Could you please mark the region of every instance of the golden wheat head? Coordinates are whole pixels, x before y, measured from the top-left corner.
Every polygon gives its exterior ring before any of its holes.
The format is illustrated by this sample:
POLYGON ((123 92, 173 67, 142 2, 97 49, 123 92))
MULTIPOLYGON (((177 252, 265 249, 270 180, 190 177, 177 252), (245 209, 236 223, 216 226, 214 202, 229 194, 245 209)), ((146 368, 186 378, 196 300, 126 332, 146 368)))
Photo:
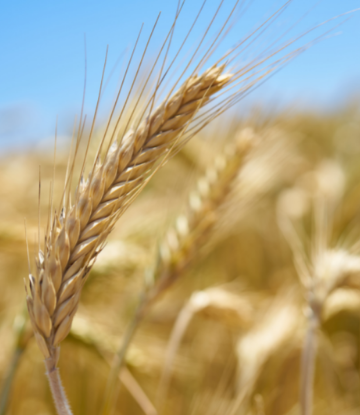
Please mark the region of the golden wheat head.
POLYGON ((35 274, 29 277, 30 294, 27 298, 28 309, 39 346, 45 358, 56 358, 56 348, 69 332, 79 301, 81 290, 98 252, 130 196, 142 183, 155 164, 171 147, 184 130, 196 111, 208 101, 209 97, 226 85, 231 78, 231 74, 223 74, 225 65, 212 67, 200 76, 191 76, 174 95, 155 110, 152 115, 143 121, 137 129, 129 131, 119 143, 115 142, 110 148, 103 162, 99 161, 90 173, 87 181, 82 180, 76 192, 73 205, 56 216, 46 238, 45 253, 39 253, 35 274))

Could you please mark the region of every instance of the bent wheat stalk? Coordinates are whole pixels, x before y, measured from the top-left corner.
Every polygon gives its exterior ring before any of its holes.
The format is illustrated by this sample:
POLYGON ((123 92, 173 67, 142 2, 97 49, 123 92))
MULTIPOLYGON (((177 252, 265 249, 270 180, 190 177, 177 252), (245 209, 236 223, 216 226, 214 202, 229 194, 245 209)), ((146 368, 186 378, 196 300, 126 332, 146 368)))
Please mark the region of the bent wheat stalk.
POLYGON ((201 291, 197 291, 193 293, 188 301, 184 304, 177 317, 175 322, 166 348, 165 357, 157 394, 157 399, 159 411, 161 413, 168 390, 173 370, 172 365, 175 357, 184 335, 191 321, 195 315, 202 312, 211 318, 220 322, 226 326, 233 326, 243 329, 253 323, 254 308, 250 301, 249 296, 242 296, 229 291, 230 285, 227 289, 225 284, 223 287, 211 287, 201 291))

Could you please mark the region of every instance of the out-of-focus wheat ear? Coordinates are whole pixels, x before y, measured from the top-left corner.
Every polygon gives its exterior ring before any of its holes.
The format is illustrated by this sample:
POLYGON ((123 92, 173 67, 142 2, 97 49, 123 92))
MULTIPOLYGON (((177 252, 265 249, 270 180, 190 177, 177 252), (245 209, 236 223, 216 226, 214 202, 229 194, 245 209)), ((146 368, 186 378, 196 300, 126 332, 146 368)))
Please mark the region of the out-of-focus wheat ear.
POLYGON ((240 407, 245 406, 245 401, 250 395, 256 383, 267 360, 273 355, 297 342, 301 329, 301 309, 298 303, 297 291, 295 287, 289 290, 281 290, 274 300, 270 305, 266 304, 261 308, 255 322, 244 334, 239 337, 236 347, 237 363, 237 383, 238 395, 235 399, 227 415, 234 415, 238 413, 240 407))
POLYGON ((159 259, 154 274, 155 282, 154 287, 150 289, 149 297, 152 301, 177 279, 189 265, 194 258, 198 256, 202 246, 210 235, 221 213, 220 209, 225 202, 234 182, 238 176, 249 152, 254 145, 255 135, 252 130, 247 129, 239 133, 236 142, 229 145, 222 155, 218 156, 208 169, 206 174, 198 180, 197 188, 189 194, 188 214, 179 216, 174 227, 168 231, 166 236, 160 246, 159 259))
POLYGON ((307 330, 303 346, 300 397, 300 406, 302 415, 312 415, 312 408, 315 360, 316 360, 318 331, 321 327, 323 316, 323 311, 332 295, 336 293, 339 288, 353 288, 352 280, 359 280, 360 260, 359 256, 353 254, 339 244, 333 249, 330 245, 331 230, 335 208, 339 204, 344 188, 344 176, 341 168, 335 161, 325 160, 313 171, 307 173, 307 179, 314 183, 311 189, 303 188, 299 185, 283 192, 279 199, 278 208, 279 223, 293 251, 294 261, 307 299, 307 330), (311 252, 306 252, 305 246, 295 229, 294 222, 298 221, 298 226, 308 212, 311 212, 315 230, 311 237, 311 252), (308 205, 308 209, 300 208, 308 205))
POLYGON ((177 351, 188 326, 195 314, 200 313, 210 313, 212 317, 216 319, 225 325, 234 326, 238 328, 245 329, 252 323, 254 311, 249 299, 244 296, 233 294, 224 288, 216 287, 193 293, 188 301, 182 308, 177 317, 170 336, 166 350, 162 373, 157 394, 157 402, 160 412, 167 395, 167 389, 169 385, 172 372, 171 368, 177 351))

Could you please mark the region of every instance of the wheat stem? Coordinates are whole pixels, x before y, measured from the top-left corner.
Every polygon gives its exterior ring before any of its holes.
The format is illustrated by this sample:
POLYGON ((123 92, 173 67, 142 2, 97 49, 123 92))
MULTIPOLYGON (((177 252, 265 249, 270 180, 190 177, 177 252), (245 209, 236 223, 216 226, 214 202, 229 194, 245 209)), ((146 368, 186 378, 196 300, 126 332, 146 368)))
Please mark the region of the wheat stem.
POLYGON ((15 332, 15 345, 12 357, 6 373, 2 389, 0 396, 0 415, 5 415, 7 412, 7 407, 14 377, 20 361, 20 359, 26 348, 30 339, 32 338, 32 333, 28 331, 28 326, 27 324, 28 320, 26 315, 21 314, 16 317, 15 332))
POLYGON ((53 359, 49 358, 45 360, 45 364, 47 371, 46 373, 49 381, 49 383, 54 401, 57 412, 58 415, 73 415, 64 390, 62 384, 58 368, 57 368, 53 359))
POLYGON ((317 332, 320 322, 318 313, 311 310, 308 320, 307 332, 305 337, 302 355, 300 389, 300 399, 301 415, 312 415, 313 393, 314 382, 315 364, 317 349, 317 332))
POLYGON ((24 349, 20 348, 16 348, 13 354, 9 368, 5 378, 3 386, 0 397, 0 415, 5 415, 7 411, 7 406, 13 380, 19 361, 24 349))
POLYGON ((117 382, 119 378, 119 374, 124 362, 124 359, 128 348, 137 330, 139 323, 142 319, 144 310, 146 306, 147 302, 147 298, 144 292, 140 298, 139 303, 132 319, 126 330, 125 334, 120 347, 114 357, 111 367, 110 372, 107 383, 102 411, 102 415, 106 415, 110 414, 113 406, 116 395, 116 390, 117 382))

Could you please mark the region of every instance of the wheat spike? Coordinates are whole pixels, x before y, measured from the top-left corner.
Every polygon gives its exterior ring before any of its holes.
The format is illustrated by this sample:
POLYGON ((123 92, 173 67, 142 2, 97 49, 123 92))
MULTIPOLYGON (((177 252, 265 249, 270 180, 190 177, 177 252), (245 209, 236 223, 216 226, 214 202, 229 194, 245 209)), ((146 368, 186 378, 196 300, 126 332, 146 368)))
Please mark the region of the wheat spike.
POLYGON ((237 178, 254 143, 255 134, 252 129, 247 128, 239 131, 235 141, 225 149, 224 153, 216 158, 203 177, 199 178, 197 188, 189 194, 188 214, 179 216, 176 221, 176 225, 168 231, 160 247, 159 258, 154 274, 156 280, 155 284, 148 294, 149 302, 153 300, 163 291, 176 280, 197 254, 208 238, 221 215, 220 211, 228 196, 237 178))
POLYGON ((357 251, 356 243, 349 252, 338 244, 335 248, 330 246, 330 239, 335 209, 341 199, 344 188, 344 177, 342 169, 334 161, 326 160, 321 163, 317 169, 302 176, 299 181, 299 185, 289 190, 285 191, 279 199, 278 208, 278 214, 279 224, 293 252, 295 266, 306 294, 307 304, 307 330, 302 353, 302 364, 300 402, 301 415, 312 415, 315 363, 318 344, 318 334, 324 315, 323 311, 329 301, 341 289, 359 287, 359 256, 351 253, 357 251), (313 211, 315 230, 311 237, 312 246, 309 254, 294 225, 295 219, 301 219, 310 208, 310 199, 313 199, 313 211))
POLYGON ((56 348, 69 332, 78 304, 81 290, 98 252, 118 217, 123 212, 132 196, 154 168, 155 163, 172 148, 200 107, 204 106, 211 96, 225 86, 231 78, 231 74, 223 74, 224 65, 212 67, 199 76, 191 76, 180 89, 154 111, 152 115, 143 121, 138 128, 129 131, 122 139, 111 146, 103 162, 98 161, 90 173, 87 181, 82 180, 76 192, 73 205, 56 216, 46 240, 45 253, 39 252, 36 274, 29 277, 30 294, 27 298, 29 312, 40 348, 46 358, 53 357, 55 365, 56 348))
POLYGON ((222 286, 224 287, 211 287, 205 290, 194 292, 179 313, 172 330, 168 343, 160 382, 158 392, 158 397, 159 407, 164 402, 172 372, 172 364, 180 344, 190 322, 197 313, 201 313, 221 322, 222 324, 239 328, 244 328, 249 326, 253 321, 254 309, 248 297, 232 293, 229 289, 230 287, 222 286))

